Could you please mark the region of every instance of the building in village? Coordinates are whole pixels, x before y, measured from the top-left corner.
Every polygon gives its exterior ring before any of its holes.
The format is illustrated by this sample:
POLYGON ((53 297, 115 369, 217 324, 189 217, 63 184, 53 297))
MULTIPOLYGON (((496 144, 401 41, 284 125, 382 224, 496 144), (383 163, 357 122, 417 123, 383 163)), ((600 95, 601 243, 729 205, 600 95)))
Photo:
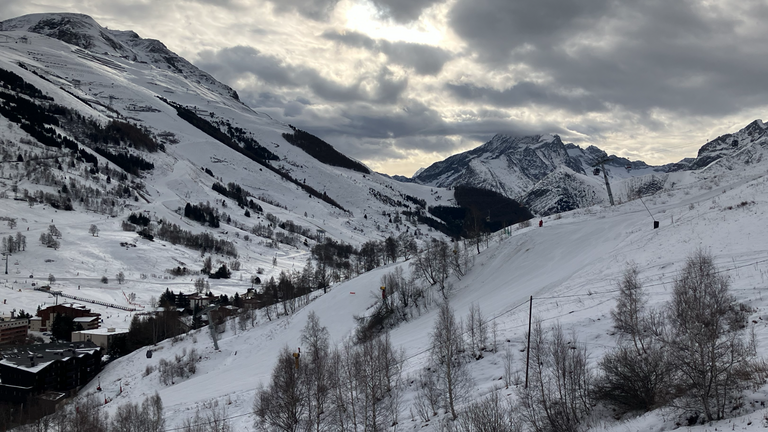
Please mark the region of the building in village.
POLYGON ((26 342, 30 323, 30 319, 24 318, 0 317, 0 345, 22 344, 26 342))
POLYGON ((72 342, 91 341, 102 348, 102 352, 108 353, 111 347, 121 338, 126 338, 129 331, 129 329, 118 329, 111 327, 107 328, 101 328, 89 330, 77 331, 72 332, 72 342))
POLYGON ((36 316, 39 320, 33 318, 30 323, 30 330, 35 331, 49 331, 56 316, 67 316, 73 318, 75 323, 80 323, 84 329, 92 329, 99 328, 100 324, 100 314, 92 312, 83 305, 74 303, 63 303, 38 310, 36 316))
POLYGON ((66 394, 73 393, 96 376, 100 369, 102 351, 100 347, 91 341, 86 342, 41 344, 10 347, 0 351, 0 401, 12 403, 27 403, 30 398, 53 392, 66 394))

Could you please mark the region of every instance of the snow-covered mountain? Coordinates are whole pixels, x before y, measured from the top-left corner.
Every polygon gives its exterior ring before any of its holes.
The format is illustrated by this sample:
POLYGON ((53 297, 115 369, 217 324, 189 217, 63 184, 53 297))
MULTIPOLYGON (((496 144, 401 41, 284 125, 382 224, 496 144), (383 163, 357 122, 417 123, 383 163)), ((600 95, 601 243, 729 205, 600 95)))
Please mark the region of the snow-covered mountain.
POLYGON ((752 158, 757 156, 760 152, 756 152, 756 147, 766 147, 768 144, 768 126, 759 118, 737 132, 732 134, 725 134, 707 143, 699 149, 697 156, 689 165, 689 169, 699 169, 704 168, 712 164, 721 159, 730 157, 732 161, 737 154, 737 159, 744 163, 755 163, 760 161, 752 158))
POLYGON ((111 30, 103 27, 87 15, 71 13, 59 13, 55 14, 32 14, 0 22, 0 31, 9 32, 19 31, 44 35, 82 49, 88 52, 74 51, 83 56, 95 55, 92 61, 104 61, 105 65, 120 68, 120 64, 110 64, 108 58, 116 57, 133 62, 146 63, 161 69, 166 69, 174 71, 192 83, 204 86, 210 90, 238 100, 238 95, 232 88, 216 80, 167 48, 162 42, 152 39, 144 39, 132 31, 111 30))
POLYGON ((576 172, 585 173, 579 161, 570 156, 565 146, 558 135, 515 137, 500 134, 493 137, 489 142, 469 151, 454 155, 444 160, 433 164, 413 177, 419 182, 436 187, 449 187, 460 184, 494 190, 509 197, 516 198, 521 196, 559 166, 565 166, 576 172))
MULTIPOLYGON (((541 135, 518 137, 497 134, 489 142, 469 151, 455 155, 436 163, 414 175, 413 179, 419 183, 439 187, 450 187, 458 185, 469 185, 493 190, 525 204, 536 214, 547 215, 590 206, 607 200, 607 193, 603 182, 592 179, 595 162, 609 158, 605 152, 594 146, 584 149, 573 144, 564 144, 558 135, 541 135)), ((663 171, 663 168, 650 166, 641 161, 631 161, 613 156, 604 164, 610 178, 613 182, 663 171)))
MULTIPOLYGON (((240 102, 235 91, 170 51, 161 42, 141 38, 133 32, 104 29, 88 16, 76 14, 36 14, 0 22, 3 34, 11 41, 0 46, 0 67, 15 74, 38 89, 54 103, 104 125, 114 121, 136 124, 163 145, 164 151, 147 153, 126 147, 119 149, 151 162, 155 168, 119 181, 120 186, 132 189, 159 217, 189 202, 220 201, 222 197, 210 188, 214 182, 233 183, 241 186, 269 212, 314 230, 323 228, 334 239, 360 243, 365 238, 393 235, 406 228, 401 223, 391 222, 391 214, 416 210, 415 201, 446 204, 450 196, 436 200, 426 186, 404 184, 371 172, 361 164, 342 155, 314 137, 255 111, 240 102), (330 226, 330 220, 344 220, 338 227, 330 226)), ((21 151, 35 152, 33 147, 53 151, 50 147, 23 144, 38 141, 19 128, 20 123, 9 122, 4 135, 21 151)), ((105 185, 106 175, 97 173, 95 177, 83 178, 66 173, 53 173, 48 182, 59 187, 67 180, 105 185)), ((81 132, 83 127, 63 122, 56 130, 86 149, 94 147, 81 132)), ((140 208, 129 199, 118 205, 120 214, 140 208)), ((32 191, 38 186, 22 181, 18 187, 32 191)), ((242 225, 250 221, 241 215, 229 214, 242 225)), ((115 167, 96 155, 107 166, 115 167)))

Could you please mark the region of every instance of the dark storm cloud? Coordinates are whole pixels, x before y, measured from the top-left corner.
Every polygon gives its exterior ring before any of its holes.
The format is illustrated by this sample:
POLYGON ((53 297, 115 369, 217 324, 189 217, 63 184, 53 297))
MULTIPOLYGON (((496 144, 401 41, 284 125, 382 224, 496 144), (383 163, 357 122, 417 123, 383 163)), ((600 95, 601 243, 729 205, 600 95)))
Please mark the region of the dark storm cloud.
POLYGON ((442 70, 445 63, 451 59, 451 54, 440 48, 423 44, 404 42, 392 42, 384 40, 376 40, 357 32, 346 32, 342 33, 331 31, 327 31, 322 34, 324 38, 338 42, 346 46, 366 49, 372 52, 385 54, 389 62, 410 68, 422 75, 436 75, 442 70))
POLYGON ((280 87, 287 89, 308 88, 314 95, 326 101, 343 103, 358 101, 366 101, 387 104, 395 103, 407 87, 407 79, 397 79, 387 68, 381 68, 376 76, 359 78, 353 83, 342 83, 330 80, 322 76, 317 70, 304 66, 291 65, 272 55, 266 55, 251 47, 238 46, 230 48, 226 48, 215 52, 210 50, 201 52, 197 65, 224 82, 234 82, 243 78, 256 77, 267 85, 280 87), (372 91, 363 89, 363 79, 371 79, 375 84, 372 91))
POLYGON ((608 0, 580 0, 565 2, 556 0, 516 1, 498 0, 459 0, 450 13, 451 26, 471 47, 481 61, 492 67, 511 65, 528 70, 552 83, 550 89, 532 88, 525 80, 509 83, 509 90, 499 92, 487 89, 479 83, 448 87, 454 95, 465 100, 478 100, 498 106, 523 106, 527 97, 531 103, 560 104, 585 113, 602 110, 606 107, 617 108, 643 115, 655 109, 664 109, 682 115, 718 116, 732 114, 746 108, 764 105, 768 92, 762 84, 768 65, 768 48, 764 43, 764 32, 757 30, 766 17, 766 8, 763 2, 753 1, 707 4, 697 1, 661 1, 615 2, 608 0))
POLYGON ((372 0, 372 2, 383 15, 399 23, 407 23, 417 19, 426 8, 438 3, 443 3, 444 0, 372 0))
POLYGON ((591 29, 606 14, 613 9, 611 0, 482 0, 458 0, 450 12, 449 17, 452 28, 464 39, 472 45, 473 51, 478 53, 485 62, 504 61, 509 53, 526 45, 537 47, 544 45, 550 46, 578 35, 582 31, 591 29))

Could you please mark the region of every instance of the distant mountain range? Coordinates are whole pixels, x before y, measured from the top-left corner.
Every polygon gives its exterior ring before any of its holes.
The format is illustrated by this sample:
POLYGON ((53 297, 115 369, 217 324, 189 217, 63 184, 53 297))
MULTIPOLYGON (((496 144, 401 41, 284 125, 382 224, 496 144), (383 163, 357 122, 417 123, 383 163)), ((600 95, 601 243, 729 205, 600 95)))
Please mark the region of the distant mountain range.
MULTIPOLYGON (((738 132, 720 137, 702 146, 697 157, 660 167, 609 155, 595 146, 583 148, 562 142, 558 135, 511 136, 500 134, 477 148, 450 157, 417 172, 412 178, 379 175, 335 150, 332 146, 309 133, 278 122, 243 105, 235 91, 166 48, 160 41, 142 38, 133 31, 108 30, 86 15, 64 13, 29 15, 0 22, 0 30, 13 39, 0 54, 0 67, 15 72, 32 82, 37 81, 54 100, 101 121, 119 120, 133 122, 167 143, 168 155, 146 156, 159 166, 172 164, 171 160, 184 160, 194 166, 215 167, 211 162, 232 159, 221 153, 226 146, 241 155, 258 155, 255 168, 230 164, 222 181, 253 184, 253 170, 268 168, 251 192, 276 201, 293 195, 263 192, 284 189, 273 184, 274 179, 292 182, 299 190, 358 216, 368 213, 382 214, 416 210, 405 198, 435 206, 454 202, 450 191, 438 192, 429 189, 450 189, 459 185, 488 189, 519 202, 541 216, 606 202, 607 196, 602 176, 594 176, 595 162, 606 158, 605 168, 619 198, 623 181, 648 177, 656 185, 665 172, 689 169, 703 169, 721 159, 746 151, 752 144, 765 142, 766 127, 759 119, 738 132), (57 45, 44 40, 62 41, 57 45)), ((144 189, 144 197, 151 201, 152 193, 144 189)), ((147 179, 166 174, 152 173, 147 179)), ((81 141, 87 148, 95 145, 81 141)))
POLYGON ((517 137, 500 134, 495 136, 488 142, 476 148, 450 157, 419 170, 412 178, 396 178, 402 181, 410 181, 432 186, 449 188, 461 185, 489 189, 521 202, 538 214, 546 215, 606 202, 607 194, 602 177, 592 178, 601 168, 595 164, 602 161, 610 179, 618 183, 631 178, 641 178, 675 171, 702 169, 723 158, 732 156, 755 144, 764 144, 766 139, 766 125, 760 120, 756 120, 737 133, 724 135, 704 145, 696 157, 661 166, 651 166, 642 161, 634 161, 608 154, 594 145, 584 149, 574 144, 564 144, 558 135, 540 135, 517 137))

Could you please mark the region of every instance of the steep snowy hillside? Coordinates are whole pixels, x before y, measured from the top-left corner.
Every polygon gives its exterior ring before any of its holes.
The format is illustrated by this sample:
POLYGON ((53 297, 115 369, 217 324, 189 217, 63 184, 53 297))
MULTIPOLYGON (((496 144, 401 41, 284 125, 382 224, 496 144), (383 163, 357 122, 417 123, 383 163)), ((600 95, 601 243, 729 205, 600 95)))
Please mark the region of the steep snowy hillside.
MULTIPOLYGON (((117 120, 139 125, 164 145, 165 152, 140 155, 154 164, 155 168, 129 179, 138 185, 143 204, 126 202, 120 212, 141 209, 165 218, 183 204, 222 200, 210 187, 215 181, 238 184, 282 220, 288 219, 312 229, 326 229, 327 220, 345 220, 341 227, 327 226, 327 234, 335 239, 360 243, 367 238, 395 235, 406 228, 390 217, 404 210, 417 212, 416 199, 433 204, 446 203, 451 194, 446 193, 439 199, 425 186, 402 184, 383 176, 321 163, 303 149, 288 143, 283 136, 297 136, 299 132, 243 105, 232 90, 168 51, 158 41, 144 40, 133 33, 105 30, 88 17, 74 14, 37 14, 3 22, 4 33, 15 42, 0 46, 0 67, 16 74, 43 91, 55 103, 104 123, 117 120), (263 164, 244 156, 255 152, 266 155, 263 164), (48 34, 80 45, 74 46, 42 35, 48 34), (204 175, 202 169, 208 169, 214 177, 204 175), (216 136, 211 136, 211 128, 217 128, 216 136)), ((3 136, 30 139, 22 130, 3 136)), ((229 210, 230 215, 240 223, 247 223, 248 219, 229 210)), ((83 140, 69 132, 74 141, 83 140)), ((80 145, 91 146, 86 140, 80 145)))
MULTIPOLYGON (((157 41, 140 39, 135 33, 105 30, 88 17, 75 14, 36 14, 2 22, 2 34, 10 42, 0 44, 0 156, 0 214, 9 224, 6 235, 25 234, 30 250, 13 255, 6 285, 23 291, 3 305, 6 311, 32 311, 57 299, 31 290, 32 285, 47 285, 49 275, 55 276, 54 288, 66 294, 128 307, 128 294, 136 294, 134 302, 145 309, 166 290, 190 292, 206 257, 235 268, 231 279, 211 281, 214 294, 244 293, 256 275, 264 281, 305 268, 312 248, 329 240, 358 249, 362 244, 402 235, 420 241, 443 236, 417 220, 427 205, 448 205, 450 192, 416 184, 403 184, 370 171, 310 135, 269 118, 240 103, 232 90, 168 51, 157 41), (178 241, 140 236, 124 223, 130 214, 146 215, 151 221, 148 230, 176 226, 192 235, 205 236, 227 244, 237 255, 180 246, 178 241), (215 211, 222 223, 216 227, 184 217, 186 206, 202 204, 215 211), (38 240, 53 224, 61 233, 58 248, 47 247, 38 240), (130 285, 100 283, 102 276, 112 280, 121 271, 130 285), (193 274, 185 277, 169 273, 174 268, 188 268, 193 274), (98 236, 87 233, 92 224, 102 233, 98 236)), ((104 314, 104 326, 125 327, 130 321, 129 314, 109 313, 103 306, 93 305, 94 311, 104 314)))
POLYGON ((33 14, 0 22, 0 31, 9 32, 29 32, 50 37, 82 49, 74 52, 87 59, 92 54, 91 60, 104 63, 108 66, 119 68, 119 64, 109 64, 109 57, 119 57, 130 61, 150 64, 158 68, 172 70, 189 80, 205 86, 214 91, 238 99, 236 92, 229 87, 219 82, 208 74, 200 70, 181 57, 170 51, 160 41, 140 38, 135 32, 105 29, 90 17, 86 15, 70 13, 59 13, 57 14, 33 14))

